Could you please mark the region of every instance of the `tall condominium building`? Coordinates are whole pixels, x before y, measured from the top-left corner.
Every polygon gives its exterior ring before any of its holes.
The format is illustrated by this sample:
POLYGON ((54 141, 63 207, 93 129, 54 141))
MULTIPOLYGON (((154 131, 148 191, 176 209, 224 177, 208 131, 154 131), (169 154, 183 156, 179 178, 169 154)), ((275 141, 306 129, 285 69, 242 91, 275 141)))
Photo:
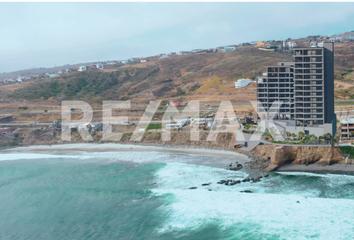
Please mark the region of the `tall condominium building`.
POLYGON ((314 46, 306 48, 295 48, 293 52, 293 62, 279 62, 277 66, 267 67, 267 72, 263 76, 257 77, 257 87, 258 113, 260 118, 268 120, 272 116, 271 112, 279 112, 272 120, 280 125, 283 131, 298 133, 300 131, 318 136, 329 133, 333 136, 336 128, 336 118, 334 112, 334 46, 332 42, 323 43, 323 46, 314 46), (273 102, 283 102, 278 105, 273 102))

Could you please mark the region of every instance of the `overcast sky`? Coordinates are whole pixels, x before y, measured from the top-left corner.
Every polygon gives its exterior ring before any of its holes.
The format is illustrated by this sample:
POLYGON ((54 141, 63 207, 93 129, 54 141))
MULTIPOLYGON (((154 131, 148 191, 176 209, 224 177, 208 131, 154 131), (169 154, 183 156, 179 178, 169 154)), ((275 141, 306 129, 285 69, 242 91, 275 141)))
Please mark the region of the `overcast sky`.
POLYGON ((249 41, 274 39, 295 38, 318 34, 327 35, 354 30, 354 3, 0 3, 0 72, 6 72, 36 67, 49 67, 102 60, 121 60, 133 57, 144 57, 159 54, 199 48, 209 48, 249 41))

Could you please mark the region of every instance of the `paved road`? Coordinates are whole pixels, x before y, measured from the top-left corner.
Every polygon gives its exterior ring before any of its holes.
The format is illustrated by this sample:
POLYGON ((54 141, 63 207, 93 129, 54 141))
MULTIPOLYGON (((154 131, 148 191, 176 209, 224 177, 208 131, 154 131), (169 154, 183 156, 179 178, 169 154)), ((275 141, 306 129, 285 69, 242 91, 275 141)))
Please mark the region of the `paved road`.
POLYGON ((350 99, 348 100, 335 100, 335 102, 354 102, 354 99, 350 99))

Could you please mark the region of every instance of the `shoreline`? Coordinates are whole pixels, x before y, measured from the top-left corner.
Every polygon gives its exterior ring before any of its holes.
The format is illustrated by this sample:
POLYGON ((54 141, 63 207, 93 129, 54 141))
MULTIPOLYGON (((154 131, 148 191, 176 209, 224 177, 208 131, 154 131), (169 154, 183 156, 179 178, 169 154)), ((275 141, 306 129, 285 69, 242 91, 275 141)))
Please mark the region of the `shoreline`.
MULTIPOLYGON (((257 175, 263 172, 260 168, 252 169, 249 167, 249 163, 255 161, 257 157, 254 153, 248 152, 239 152, 229 148, 223 148, 199 146, 187 145, 159 144, 151 143, 103 143, 99 144, 95 143, 59 143, 61 144, 45 145, 38 145, 20 146, 8 147, 0 149, 0 153, 24 153, 28 152, 37 153, 47 153, 56 154, 84 152, 88 153, 93 152, 115 152, 132 151, 149 152, 166 152, 176 154, 193 154, 207 156, 213 156, 220 157, 225 156, 226 158, 220 161, 207 161, 203 162, 199 161, 191 162, 187 162, 190 164, 202 165, 226 169, 231 163, 234 164, 237 162, 243 165, 243 171, 244 171, 251 175, 257 175), (233 160, 229 160, 230 156, 235 158, 233 160)), ((303 172, 325 174, 333 174, 354 175, 354 165, 335 164, 327 166, 322 166, 318 164, 300 165, 285 164, 270 172, 303 172)))
POLYGON ((158 151, 165 150, 170 152, 179 153, 191 153, 207 155, 211 155, 218 154, 232 156, 240 156, 249 158, 247 155, 228 149, 212 147, 195 146, 187 145, 178 145, 162 144, 140 143, 103 143, 99 144, 95 143, 65 143, 63 144, 55 144, 19 146, 7 147, 0 150, 0 152, 14 152, 37 151, 39 152, 44 151, 72 151, 99 152, 116 151, 129 150, 133 148, 134 150, 147 151, 158 151))
POLYGON ((185 145, 170 145, 162 144, 140 143, 133 143, 129 144, 121 143, 105 143, 101 144, 93 143, 74 143, 72 144, 37 145, 13 147, 0 150, 0 153, 7 153, 11 154, 16 153, 37 153, 56 154, 60 155, 65 154, 90 153, 112 153, 127 152, 131 151, 136 152, 156 152, 178 154, 184 155, 185 154, 194 154, 200 156, 207 156, 203 161, 198 160, 190 161, 182 161, 183 163, 208 166, 213 167, 227 169, 231 163, 233 168, 236 166, 236 162, 243 165, 242 171, 243 171, 253 176, 261 173, 260 169, 250 169, 247 164, 254 159, 242 153, 239 153, 230 149, 226 149, 211 147, 204 147, 185 145))
POLYGON ((354 175, 354 165, 350 165, 340 164, 337 163, 332 165, 322 166, 318 164, 309 164, 308 166, 304 165, 298 165, 300 164, 294 165, 290 164, 286 164, 279 167, 275 170, 272 172, 305 172, 309 173, 328 174, 335 174, 350 175, 354 175))

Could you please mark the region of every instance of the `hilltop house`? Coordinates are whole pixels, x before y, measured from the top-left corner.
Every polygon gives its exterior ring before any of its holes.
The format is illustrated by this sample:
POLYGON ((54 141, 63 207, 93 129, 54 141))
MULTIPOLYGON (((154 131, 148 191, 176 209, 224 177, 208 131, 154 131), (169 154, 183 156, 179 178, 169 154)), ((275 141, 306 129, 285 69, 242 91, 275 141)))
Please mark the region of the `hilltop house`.
POLYGON ((195 49, 190 51, 193 53, 197 53, 206 52, 206 50, 204 49, 195 49))
POLYGON ((231 52, 236 51, 236 46, 235 45, 231 45, 229 46, 224 46, 226 47, 222 50, 225 52, 231 52))
POLYGON ((3 80, 5 81, 3 82, 11 83, 9 82, 13 82, 15 81, 11 78, 7 78, 3 80))
POLYGON ((77 71, 82 72, 87 70, 87 67, 85 66, 80 66, 77 71))
POLYGON ((264 47, 265 46, 265 42, 262 41, 258 41, 256 45, 254 46, 257 47, 264 47))
POLYGON ((291 50, 297 47, 297 43, 293 41, 283 41, 283 49, 286 50, 291 50))
POLYGON ((95 67, 100 70, 103 70, 104 69, 104 65, 99 63, 94 65, 96 66, 95 67))
POLYGON ((180 53, 179 51, 180 55, 184 55, 191 54, 191 52, 189 51, 180 51, 180 53))
POLYGON ((48 74, 49 79, 50 78, 59 77, 59 75, 55 73, 53 74, 48 74))

